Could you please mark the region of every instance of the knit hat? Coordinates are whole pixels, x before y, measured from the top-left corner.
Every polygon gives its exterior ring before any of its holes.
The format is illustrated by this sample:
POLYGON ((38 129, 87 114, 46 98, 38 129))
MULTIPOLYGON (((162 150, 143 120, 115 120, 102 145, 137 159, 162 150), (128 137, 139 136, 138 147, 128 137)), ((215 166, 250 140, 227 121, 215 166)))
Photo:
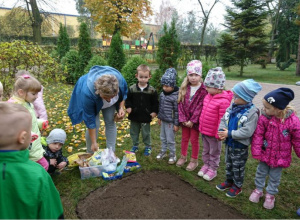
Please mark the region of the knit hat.
POLYGON ((236 84, 233 88, 232 91, 236 94, 241 98, 247 102, 252 102, 252 100, 257 93, 262 89, 261 85, 252 79, 248 79, 236 84))
POLYGON ((66 139, 66 134, 64 130, 60 129, 53 129, 50 133, 46 140, 47 142, 47 144, 57 143, 61 143, 64 144, 66 139))
POLYGON ((272 91, 265 95, 264 98, 268 103, 277 108, 281 110, 284 110, 291 100, 292 101, 294 98, 294 93, 292 89, 282 87, 272 91))
POLYGON ((168 68, 165 72, 161 79, 161 84, 164 85, 172 87, 175 87, 176 83, 176 77, 177 73, 175 69, 173 68, 168 68))
POLYGON ((217 67, 209 70, 205 79, 204 84, 205 86, 220 89, 224 89, 225 84, 225 80, 226 80, 224 72, 223 72, 221 67, 217 67))
POLYGON ((202 65, 201 61, 197 60, 194 60, 190 61, 187 65, 187 75, 195 73, 196 74, 202 76, 202 65))

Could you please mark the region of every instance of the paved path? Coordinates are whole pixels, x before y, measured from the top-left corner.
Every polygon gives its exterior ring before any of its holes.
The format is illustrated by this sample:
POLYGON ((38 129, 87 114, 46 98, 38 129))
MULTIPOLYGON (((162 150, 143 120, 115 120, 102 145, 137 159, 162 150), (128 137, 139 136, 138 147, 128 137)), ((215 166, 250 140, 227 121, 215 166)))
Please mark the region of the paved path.
MULTIPOLYGON (((262 107, 262 100, 265 94, 266 94, 271 91, 281 87, 285 87, 289 88, 293 90, 295 94, 295 97, 293 101, 289 103, 296 109, 298 117, 300 116, 300 86, 292 85, 277 84, 265 83, 260 83, 262 87, 262 89, 258 94, 253 100, 253 102, 260 110, 262 107)), ((226 80, 226 89, 231 89, 237 83, 241 81, 231 80, 226 80)))

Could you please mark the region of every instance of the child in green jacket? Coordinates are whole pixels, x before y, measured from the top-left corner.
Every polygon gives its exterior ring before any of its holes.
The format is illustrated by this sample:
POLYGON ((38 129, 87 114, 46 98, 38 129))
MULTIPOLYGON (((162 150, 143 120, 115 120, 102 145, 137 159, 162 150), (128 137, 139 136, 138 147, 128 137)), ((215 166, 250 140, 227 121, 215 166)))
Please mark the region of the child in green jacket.
POLYGON ((1 172, 0 181, 0 219, 54 219, 63 218, 63 209, 59 194, 50 176, 41 165, 29 160, 29 152, 28 147, 31 141, 31 135, 32 119, 28 110, 21 105, 12 103, 0 102, 0 168, 1 172))

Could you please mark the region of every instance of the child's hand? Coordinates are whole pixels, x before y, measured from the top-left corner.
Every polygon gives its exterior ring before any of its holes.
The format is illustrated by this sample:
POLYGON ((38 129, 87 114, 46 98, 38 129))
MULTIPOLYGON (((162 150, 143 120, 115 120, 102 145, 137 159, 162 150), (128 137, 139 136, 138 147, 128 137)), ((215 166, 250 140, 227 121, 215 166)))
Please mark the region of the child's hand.
POLYGON ((158 124, 161 125, 161 121, 162 120, 158 119, 158 124))
POLYGON ((218 135, 221 140, 225 140, 228 136, 228 129, 224 128, 222 130, 218 131, 218 135))
POLYGON ((66 162, 62 162, 60 163, 56 166, 58 169, 62 169, 68 164, 66 162))
POLYGON ((117 116, 120 120, 121 119, 124 118, 125 114, 125 112, 123 108, 122 107, 120 108, 119 109, 117 116))
POLYGON ((176 133, 179 129, 179 126, 174 125, 173 131, 174 130, 176 133))
POLYGON ((127 108, 126 111, 129 115, 132 111, 132 108, 127 108))
POLYGON ((193 127, 193 122, 189 121, 185 123, 187 124, 184 126, 191 128, 193 127))
POLYGON ((56 166, 57 162, 57 160, 55 159, 50 159, 50 165, 56 166))
POLYGON ((43 122, 42 125, 42 129, 45 129, 43 130, 47 129, 47 128, 49 124, 49 122, 47 120, 43 122))
POLYGON ((157 114, 153 112, 150 114, 152 119, 156 117, 157 114))

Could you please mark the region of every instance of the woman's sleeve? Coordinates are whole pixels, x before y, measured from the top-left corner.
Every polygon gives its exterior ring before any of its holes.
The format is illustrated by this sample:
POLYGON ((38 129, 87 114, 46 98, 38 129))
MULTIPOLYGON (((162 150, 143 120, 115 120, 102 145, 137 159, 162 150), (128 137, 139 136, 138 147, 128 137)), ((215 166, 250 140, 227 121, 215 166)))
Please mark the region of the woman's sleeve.
POLYGON ((292 132, 291 131, 292 138, 291 142, 295 152, 298 158, 300 158, 300 122, 298 117, 296 116, 294 116, 292 132))

